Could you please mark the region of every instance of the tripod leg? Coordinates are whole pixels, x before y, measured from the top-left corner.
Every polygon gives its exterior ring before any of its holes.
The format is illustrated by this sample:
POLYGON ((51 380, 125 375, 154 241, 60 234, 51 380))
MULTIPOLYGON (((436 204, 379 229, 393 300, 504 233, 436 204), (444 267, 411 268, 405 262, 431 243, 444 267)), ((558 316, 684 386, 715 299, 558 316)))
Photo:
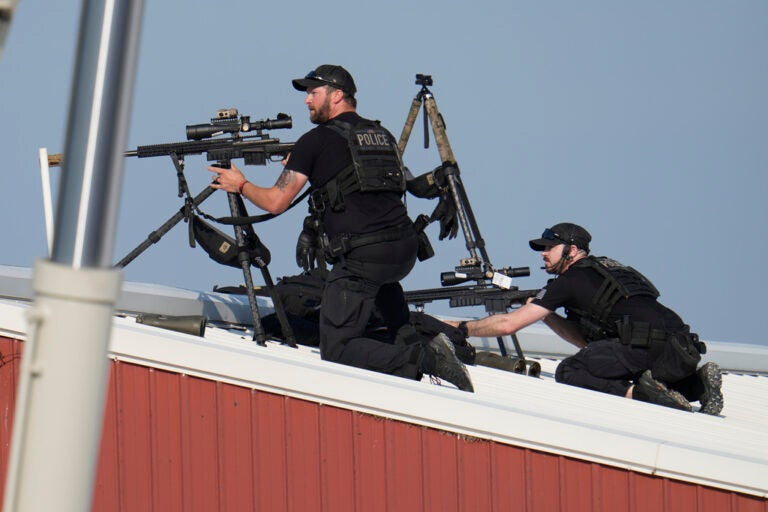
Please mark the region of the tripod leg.
MULTIPOLYGON (((447 175, 452 198, 456 207, 458 217, 464 234, 467 247, 473 260, 478 261, 475 249, 479 248, 483 263, 490 264, 489 257, 485 248, 484 242, 479 232, 479 228, 471 208, 466 192, 458 175, 447 175)), ((446 133, 444 120, 440 114, 433 96, 429 93, 425 100, 425 108, 431 121, 440 156, 443 162, 456 163, 455 158, 446 133)))
MULTIPOLYGON (((261 321, 252 279, 250 256, 248 252, 247 243, 243 227, 235 225, 234 228, 238 249, 238 259, 242 269, 253 322, 253 340, 260 345, 265 346, 267 337, 261 321)), ((238 201, 239 195, 232 193, 227 193, 231 214, 234 217, 244 216, 238 201)))
POLYGON ((405 124, 398 143, 398 148, 402 156, 404 152, 417 117, 422 104, 421 95, 418 95, 413 101, 407 116, 405 124))
POLYGON ((431 123, 436 142, 438 147, 438 151, 442 162, 450 162, 455 163, 456 161, 446 134, 444 121, 437 108, 436 102, 431 93, 425 95, 424 101, 426 110, 431 123))
POLYGON ((470 254, 473 265, 479 263, 479 259, 476 252, 477 243, 469 223, 466 212, 465 204, 461 202, 457 185, 458 180, 452 175, 447 176, 452 200, 453 200, 465 240, 465 245, 470 254))
POLYGON ((456 178, 454 185, 457 191, 457 196, 461 203, 461 207, 468 222, 470 231, 473 235, 474 246, 479 250, 484 262, 490 263, 490 259, 485 248, 485 243, 480 232, 479 227, 471 207, 466 191, 460 178, 456 178))
MULTIPOLYGON (((245 253, 248 260, 248 275, 246 279, 250 276, 250 265, 253 261, 261 271, 263 278, 273 302, 276 314, 281 325, 284 339, 283 343, 295 348, 297 347, 294 332, 287 318, 281 298, 275 292, 274 283, 268 269, 268 250, 261 243, 253 228, 252 223, 239 226, 235 226, 236 230, 243 235, 243 244, 238 240, 239 247, 245 247, 245 251, 241 251, 239 254, 245 253), (264 254, 257 254, 253 258, 249 250, 256 248, 264 247, 264 254)), ((242 197, 238 195, 234 195, 234 209, 240 216, 247 217, 247 211, 242 197)), ((256 339, 256 329, 254 329, 254 339, 256 339)), ((253 287, 251 283, 250 290, 252 291, 253 287)), ((265 332, 262 337, 266 338, 265 332)))
POLYGON ((508 352, 505 345, 503 338, 499 336, 498 338, 497 336, 497 342, 502 356, 505 357, 508 355, 508 352))
POLYGON ((276 292, 274 292, 274 284, 268 269, 266 265, 260 267, 262 275, 273 302, 276 314, 280 323, 284 338, 284 344, 297 349, 296 339, 291 326, 286 315, 282 301, 276 292))
MULTIPOLYGON (((152 245, 158 242, 164 234, 165 234, 183 219, 185 218, 188 208, 187 204, 163 224, 156 230, 149 234, 146 240, 140 244, 113 266, 121 268, 127 265, 152 245)), ((206 188, 197 195, 192 201, 192 207, 196 207, 211 195, 216 190, 206 185, 206 188)))
POLYGON ((524 361, 525 361, 525 357, 524 356, 516 334, 512 333, 510 336, 513 342, 518 358, 524 361))

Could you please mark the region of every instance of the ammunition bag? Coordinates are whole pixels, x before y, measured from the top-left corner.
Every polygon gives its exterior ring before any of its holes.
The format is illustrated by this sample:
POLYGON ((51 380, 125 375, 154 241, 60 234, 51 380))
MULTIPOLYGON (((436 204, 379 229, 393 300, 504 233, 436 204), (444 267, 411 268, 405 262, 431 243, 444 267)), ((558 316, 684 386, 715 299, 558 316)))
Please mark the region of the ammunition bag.
POLYGON ((273 293, 280 298, 286 313, 314 321, 319 323, 319 310, 328 270, 317 268, 295 276, 282 277, 273 288, 273 293))
MULTIPOLYGON (((210 258, 220 264, 237 268, 242 268, 238 255, 239 251, 236 240, 214 227, 197 216, 192 216, 192 226, 194 237, 210 258)), ((271 260, 270 250, 257 239, 246 240, 249 261, 261 268, 269 264, 271 260)))

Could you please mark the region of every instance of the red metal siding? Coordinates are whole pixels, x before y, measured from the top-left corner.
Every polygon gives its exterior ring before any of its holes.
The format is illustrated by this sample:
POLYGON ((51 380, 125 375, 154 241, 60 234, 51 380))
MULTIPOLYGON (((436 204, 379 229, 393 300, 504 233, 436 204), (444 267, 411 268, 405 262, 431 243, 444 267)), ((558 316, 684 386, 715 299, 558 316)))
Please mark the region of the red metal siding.
MULTIPOLYGON (((768 500, 472 438, 319 404, 121 362, 112 362, 93 510, 115 512, 184 510, 189 511, 363 511, 367 512, 452 511, 657 511, 768 512, 768 500)), ((15 394, 22 343, 0 337, 0 387, 0 478, 5 479, 15 394)))

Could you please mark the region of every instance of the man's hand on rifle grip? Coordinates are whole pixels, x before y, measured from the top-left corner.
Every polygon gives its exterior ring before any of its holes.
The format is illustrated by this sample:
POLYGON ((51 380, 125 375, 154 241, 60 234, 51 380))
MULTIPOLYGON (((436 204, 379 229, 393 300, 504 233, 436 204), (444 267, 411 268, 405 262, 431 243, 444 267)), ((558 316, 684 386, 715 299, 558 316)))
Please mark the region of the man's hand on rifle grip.
POLYGON ((207 170, 216 174, 213 181, 210 186, 213 188, 223 190, 227 192, 236 193, 240 193, 240 188, 245 181, 247 181, 241 171, 234 165, 230 163, 230 168, 227 169, 219 167, 213 165, 208 167, 207 170))

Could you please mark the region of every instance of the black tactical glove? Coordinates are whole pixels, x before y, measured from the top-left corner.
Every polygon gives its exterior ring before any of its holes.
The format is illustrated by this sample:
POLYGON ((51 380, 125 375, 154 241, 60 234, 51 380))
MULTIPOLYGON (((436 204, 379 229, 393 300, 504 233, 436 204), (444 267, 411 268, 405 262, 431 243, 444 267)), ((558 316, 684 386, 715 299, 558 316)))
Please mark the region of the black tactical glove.
POLYGON ((315 262, 317 254, 317 236, 313 231, 303 230, 299 236, 296 247, 296 264, 306 271, 308 271, 315 268, 315 262))
POLYGON ((457 235, 459 226, 456 209, 455 205, 448 191, 443 191, 440 196, 439 203, 431 214, 430 221, 440 220, 440 228, 439 241, 445 238, 454 239, 457 235))

